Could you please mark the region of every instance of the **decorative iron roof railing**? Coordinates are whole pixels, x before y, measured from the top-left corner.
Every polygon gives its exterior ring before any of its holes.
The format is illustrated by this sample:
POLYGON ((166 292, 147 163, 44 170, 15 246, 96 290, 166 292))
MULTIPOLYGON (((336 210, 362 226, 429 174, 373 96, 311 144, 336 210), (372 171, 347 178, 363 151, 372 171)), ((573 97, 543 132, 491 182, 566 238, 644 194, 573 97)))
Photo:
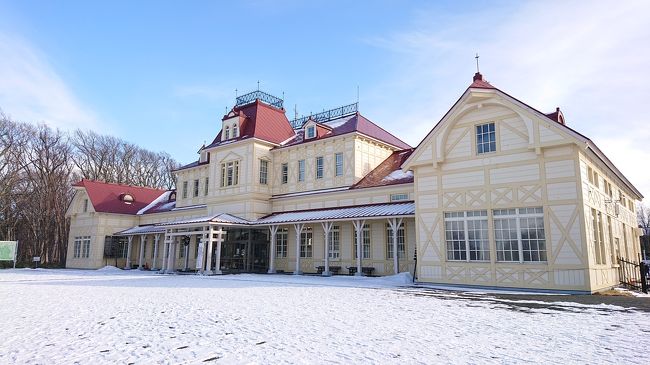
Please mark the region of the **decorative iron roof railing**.
POLYGON ((257 90, 241 96, 236 97, 236 103, 235 107, 237 107, 251 103, 258 99, 263 102, 270 105, 280 109, 284 108, 283 107, 283 99, 274 96, 269 94, 262 91, 257 90))
POLYGON ((319 113, 299 118, 293 119, 290 123, 293 129, 300 129, 305 122, 311 118, 313 120, 319 123, 323 123, 332 120, 355 114, 358 110, 358 103, 354 103, 352 104, 346 105, 319 113))

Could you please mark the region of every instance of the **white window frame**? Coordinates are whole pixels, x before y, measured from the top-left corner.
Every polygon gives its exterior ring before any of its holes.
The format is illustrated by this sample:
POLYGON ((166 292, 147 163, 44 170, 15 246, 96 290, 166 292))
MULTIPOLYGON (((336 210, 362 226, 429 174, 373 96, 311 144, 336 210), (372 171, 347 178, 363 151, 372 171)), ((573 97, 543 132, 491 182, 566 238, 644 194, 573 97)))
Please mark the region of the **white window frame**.
POLYGON ((263 185, 267 185, 268 183, 268 160, 262 159, 260 159, 259 179, 259 183, 263 185))
POLYGON ((238 185, 239 181, 239 160, 234 160, 236 161, 231 161, 225 162, 221 164, 221 170, 222 176, 221 183, 221 187, 229 187, 238 185))
POLYGON ((343 176, 344 172, 344 168, 343 153, 340 152, 335 154, 335 175, 338 176, 343 176))
MULTIPOLYGON (((520 208, 496 209, 492 211, 493 217, 496 252, 497 253, 496 262, 517 263, 546 263, 548 260, 548 251, 546 243, 546 233, 544 213, 542 207, 525 207, 520 208), (499 248, 499 242, 498 235, 499 227, 498 221, 514 220, 516 232, 516 238, 517 246, 516 250, 512 249, 505 250, 499 248), (541 219, 541 228, 542 238, 528 239, 531 241, 537 241, 537 249, 533 250, 530 246, 530 242, 528 250, 524 249, 524 240, 522 236, 522 219, 541 219), (517 252, 517 258, 505 259, 505 251, 510 253, 517 252), (538 259, 532 260, 533 251, 537 253, 538 259), (527 259, 526 252, 531 258, 527 259), (542 244, 544 249, 539 249, 542 244), (500 252, 504 252, 501 256, 500 252)), ((536 230, 536 234, 539 238, 539 230, 536 230)), ((509 240, 514 240, 514 236, 509 240)))
POLYGON ((298 179, 297 177, 298 182, 304 182, 305 180, 305 160, 303 159, 298 161, 298 179))
POLYGON ((279 228, 276 234, 276 258, 287 258, 288 239, 289 231, 286 227, 284 228, 279 228))
POLYGON ((333 225, 329 233, 328 241, 329 243, 329 258, 335 260, 340 259, 340 227, 337 225, 333 225))
MULTIPOLYGON (((406 243, 405 228, 405 224, 403 221, 398 228, 397 232, 398 254, 398 259, 404 259, 406 256, 406 248, 405 241, 406 243)), ((390 259, 394 258, 393 253, 393 241, 392 230, 391 226, 387 222, 386 227, 386 258, 390 259)))
POLYGON ((199 179, 195 179, 194 181, 193 192, 193 197, 198 197, 199 195, 199 183, 200 185, 199 179))
POLYGON ((307 226, 302 229, 300 236, 300 258, 313 258, 313 230, 311 226, 307 226))
POLYGON ((239 133, 238 126, 239 125, 235 124, 232 127, 232 137, 234 138, 238 137, 239 133))
POLYGON ((204 196, 207 196, 209 193, 209 177, 205 177, 204 186, 204 196))
POLYGON ((446 252, 446 257, 447 261, 482 262, 490 262, 490 248, 489 233, 488 214, 487 210, 472 210, 474 211, 444 212, 444 221, 446 252), (462 239, 454 238, 453 233, 462 233, 462 239), (473 249, 472 242, 476 248, 476 241, 480 241, 481 247, 478 249, 473 249), (480 237, 476 238, 476 232, 482 232, 480 237), (485 226, 481 227, 474 227, 477 223, 485 226), (474 234, 474 240, 470 236, 470 232, 474 234), (456 244, 462 245, 462 247, 456 248, 456 244))
POLYGON ((407 193, 396 193, 390 195, 390 200, 391 202, 396 201, 402 201, 409 200, 409 194, 407 193))
MULTIPOLYGON (((371 259, 371 232, 369 223, 365 223, 362 229, 363 233, 362 240, 362 259, 371 259)), ((356 229, 353 229, 353 258, 357 260, 357 234, 356 229)))
POLYGON ((323 178, 324 174, 324 159, 322 156, 318 156, 315 160, 315 167, 316 173, 315 175, 316 179, 320 179, 323 178))
POLYGON ((231 127, 227 126, 225 128, 224 136, 224 140, 226 140, 230 139, 230 128, 231 127))
POLYGON ((306 139, 312 139, 316 137, 316 127, 313 125, 311 125, 307 127, 306 132, 306 139))
POLYGON ((83 212, 85 212, 83 213, 88 212, 88 199, 84 199, 83 212))
POLYGON ((182 192, 182 198, 185 199, 188 197, 188 181, 183 181, 182 187, 183 185, 182 192))
POLYGON ((288 182, 288 163, 282 163, 281 166, 281 183, 283 184, 287 184, 288 182))
POLYGON ((475 126, 476 150, 478 155, 487 153, 496 152, 497 148, 496 131, 496 126, 495 122, 490 122, 481 124, 475 126))

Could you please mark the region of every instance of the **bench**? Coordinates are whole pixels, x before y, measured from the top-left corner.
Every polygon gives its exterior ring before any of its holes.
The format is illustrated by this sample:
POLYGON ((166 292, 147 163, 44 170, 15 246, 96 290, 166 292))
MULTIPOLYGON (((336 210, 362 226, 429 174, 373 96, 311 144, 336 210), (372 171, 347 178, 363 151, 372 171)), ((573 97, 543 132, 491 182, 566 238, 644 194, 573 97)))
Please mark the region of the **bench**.
MULTIPOLYGON (((362 267, 362 273, 367 276, 372 276, 373 273, 375 269, 374 267, 362 267)), ((356 266, 347 267, 347 268, 349 272, 349 275, 355 275, 357 271, 357 267, 356 266)))
MULTIPOLYGON (((339 266, 331 266, 329 267, 331 275, 332 274, 335 275, 339 274, 341 267, 339 266)), ((325 270, 325 266, 318 266, 316 267, 318 275, 319 274, 322 274, 325 270)))

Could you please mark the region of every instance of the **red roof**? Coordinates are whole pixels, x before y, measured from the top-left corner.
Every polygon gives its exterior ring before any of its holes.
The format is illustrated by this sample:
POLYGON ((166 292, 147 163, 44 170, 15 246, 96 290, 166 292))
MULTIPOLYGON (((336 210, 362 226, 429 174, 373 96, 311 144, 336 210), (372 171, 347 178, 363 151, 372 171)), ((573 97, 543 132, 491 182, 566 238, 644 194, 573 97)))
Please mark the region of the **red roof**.
POLYGON ((304 139, 304 130, 297 134, 296 137, 286 143, 281 147, 291 146, 312 141, 341 135, 354 132, 358 132, 386 143, 401 149, 409 149, 412 147, 358 113, 351 116, 344 117, 326 122, 319 123, 332 129, 323 134, 319 133, 317 137, 307 140, 304 139))
POLYGON ((488 82, 483 80, 483 77, 481 73, 477 72, 474 76, 473 79, 473 83, 468 87, 473 88, 474 88, 497 89, 493 86, 488 82))
MULTIPOLYGON (((284 109, 279 109, 257 100, 255 102, 238 107, 233 108, 232 113, 240 116, 240 127, 239 137, 224 141, 221 141, 221 132, 217 135, 213 141, 208 147, 212 147, 217 145, 239 140, 250 138, 256 138, 278 144, 294 136, 295 132, 291 126, 285 114, 284 109)), ((231 118, 233 116, 225 116, 224 119, 231 118)))
POLYGON ((96 212, 124 214, 129 214, 134 215, 140 210, 148 205, 162 194, 166 192, 166 190, 144 187, 140 187, 101 182, 83 179, 72 186, 84 188, 85 189, 96 212), (130 204, 122 200, 125 194, 131 195, 134 200, 130 204))
POLYGON ((411 155, 414 150, 412 149, 405 149, 407 150, 395 151, 385 160, 353 186, 352 189, 382 186, 409 183, 413 183, 413 174, 409 172, 407 173, 402 172, 400 167, 405 160, 411 155))

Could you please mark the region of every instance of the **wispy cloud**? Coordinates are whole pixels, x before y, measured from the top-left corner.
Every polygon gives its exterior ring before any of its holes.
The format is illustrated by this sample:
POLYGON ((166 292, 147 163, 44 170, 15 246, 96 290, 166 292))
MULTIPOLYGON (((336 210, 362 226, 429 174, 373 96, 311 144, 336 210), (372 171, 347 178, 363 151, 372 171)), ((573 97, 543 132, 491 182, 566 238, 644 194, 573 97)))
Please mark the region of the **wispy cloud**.
POLYGON ((382 114, 380 120, 391 120, 398 135, 404 135, 410 143, 417 144, 452 104, 470 82, 474 67, 473 52, 481 52, 481 72, 497 87, 544 111, 551 111, 557 106, 562 107, 569 124, 594 140, 627 177, 643 192, 650 195, 650 175, 638 167, 650 159, 650 152, 643 148, 650 135, 643 107, 650 96, 647 79, 650 62, 650 30, 647 20, 650 2, 618 2, 615 6, 610 2, 548 2, 544 1, 504 6, 445 18, 437 12, 421 12, 411 28, 384 37, 366 40, 371 44, 391 51, 398 65, 379 88, 392 89, 394 93, 412 95, 407 105, 395 105, 377 95, 372 107, 382 114))
POLYGON ((46 56, 22 38, 12 35, 0 33, 0 107, 4 112, 15 120, 29 122, 44 122, 53 127, 68 130, 78 128, 89 129, 98 127, 100 123, 98 119, 92 111, 78 100, 62 78, 49 63, 46 56))

